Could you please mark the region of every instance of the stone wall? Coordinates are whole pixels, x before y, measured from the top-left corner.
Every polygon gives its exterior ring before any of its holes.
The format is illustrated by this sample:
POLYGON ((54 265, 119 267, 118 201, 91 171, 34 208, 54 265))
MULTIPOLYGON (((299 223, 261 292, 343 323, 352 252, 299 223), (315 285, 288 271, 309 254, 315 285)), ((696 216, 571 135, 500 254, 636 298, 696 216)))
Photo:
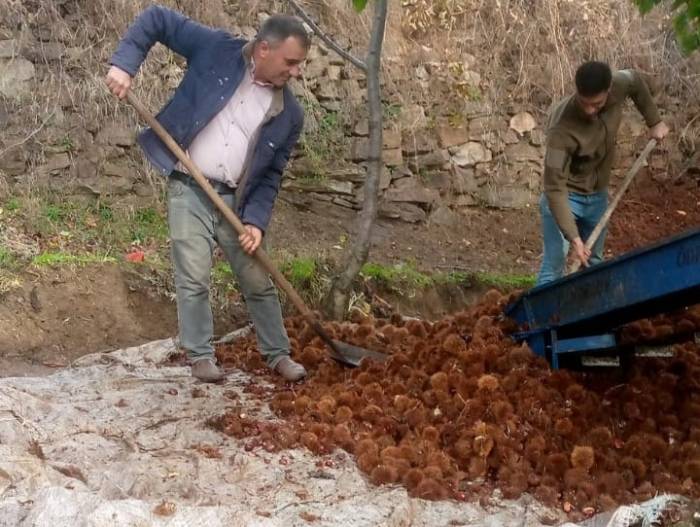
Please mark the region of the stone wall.
MULTIPOLYGON (((533 205, 540 191, 544 141, 543 121, 547 108, 519 107, 497 107, 484 88, 486 81, 476 70, 476 58, 466 55, 460 63, 441 62, 433 57, 418 66, 402 66, 395 55, 387 54, 383 81, 385 105, 391 108, 385 119, 380 215, 409 222, 451 223, 462 208, 482 206, 516 208, 533 205)), ((151 195, 155 187, 135 142, 137 123, 134 113, 108 96, 101 84, 106 66, 87 57, 85 50, 74 46, 69 32, 19 31, 0 26, 0 122, 5 132, 0 138, 0 176, 10 185, 29 181, 64 193, 85 192, 96 195, 133 194, 151 195), (90 114, 69 90, 77 75, 95 91, 90 114), (58 85, 62 91, 58 95, 50 91, 58 85), (57 77, 65 84, 50 82, 57 77)), ((311 171, 309 154, 315 148, 307 134, 305 148, 297 148, 283 184, 283 193, 305 193, 307 197, 355 209, 361 208, 368 142, 365 102, 366 81, 362 73, 316 42, 310 51, 302 81, 291 86, 307 108, 343 117, 334 121, 343 140, 339 153, 311 171)), ((152 52, 159 58, 149 58, 147 79, 138 79, 137 90, 158 81, 163 93, 177 85, 185 64, 160 50, 152 52)), ((640 118, 632 111, 621 134, 620 168, 629 165, 646 130, 640 118)), ((256 31, 251 27, 233 27, 233 31, 250 38, 256 31)), ((66 14, 68 28, 81 23, 80 17, 66 14)))

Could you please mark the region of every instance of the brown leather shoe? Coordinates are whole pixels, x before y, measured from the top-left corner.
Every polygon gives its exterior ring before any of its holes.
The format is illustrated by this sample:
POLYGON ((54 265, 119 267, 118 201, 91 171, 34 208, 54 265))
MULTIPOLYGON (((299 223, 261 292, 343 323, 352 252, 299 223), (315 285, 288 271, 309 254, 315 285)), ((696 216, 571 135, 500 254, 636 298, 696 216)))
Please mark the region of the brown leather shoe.
POLYGON ((273 369, 286 380, 292 382, 298 381, 304 378, 308 373, 302 365, 294 361, 289 357, 283 357, 273 369))
POLYGON ((203 382, 214 383, 218 382, 224 378, 224 375, 216 365, 212 359, 206 358, 204 359, 200 359, 194 362, 191 367, 191 375, 203 382))

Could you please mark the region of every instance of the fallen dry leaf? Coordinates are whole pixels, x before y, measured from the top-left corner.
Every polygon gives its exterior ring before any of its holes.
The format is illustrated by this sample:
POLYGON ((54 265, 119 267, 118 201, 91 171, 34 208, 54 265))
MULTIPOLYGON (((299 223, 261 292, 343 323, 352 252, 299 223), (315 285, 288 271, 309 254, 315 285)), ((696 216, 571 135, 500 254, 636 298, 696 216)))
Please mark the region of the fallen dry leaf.
POLYGON ((299 513, 300 518, 308 522, 314 522, 320 519, 320 517, 306 511, 303 511, 299 513))
POLYGON ((175 513, 176 509, 176 505, 174 503, 163 500, 161 503, 154 508, 153 513, 159 516, 171 516, 175 513))

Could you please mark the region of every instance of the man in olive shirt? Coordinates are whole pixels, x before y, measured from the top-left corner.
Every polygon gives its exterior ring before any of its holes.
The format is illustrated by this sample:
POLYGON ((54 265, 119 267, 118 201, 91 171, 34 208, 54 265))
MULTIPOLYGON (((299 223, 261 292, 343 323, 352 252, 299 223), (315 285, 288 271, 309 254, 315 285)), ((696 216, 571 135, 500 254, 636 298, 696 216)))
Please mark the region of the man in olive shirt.
POLYGON ((547 132, 544 178, 544 192, 540 202, 544 245, 544 253, 537 286, 558 279, 564 275, 567 254, 570 246, 574 256, 584 266, 602 262, 605 230, 591 250, 586 249, 585 242, 606 210, 608 199, 608 187, 614 156, 616 135, 621 122, 624 103, 630 97, 650 128, 650 136, 660 141, 669 131, 668 126, 662 121, 647 85, 635 70, 624 70, 613 72, 607 64, 599 62, 586 62, 576 72, 576 93, 565 98, 555 105, 550 113, 547 132))

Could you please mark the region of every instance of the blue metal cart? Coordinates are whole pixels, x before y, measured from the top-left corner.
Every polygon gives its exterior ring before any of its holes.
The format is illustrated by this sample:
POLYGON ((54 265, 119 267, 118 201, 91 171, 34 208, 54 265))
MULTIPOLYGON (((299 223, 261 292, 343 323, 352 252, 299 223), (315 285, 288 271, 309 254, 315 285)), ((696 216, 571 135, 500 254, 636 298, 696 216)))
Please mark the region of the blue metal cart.
POLYGON ((631 252, 547 284, 528 290, 506 309, 505 313, 519 324, 523 331, 515 335, 516 340, 526 340, 536 354, 546 357, 554 368, 559 368, 562 358, 576 354, 615 350, 618 346, 618 330, 622 324, 700 303, 700 227, 642 249, 631 252))

